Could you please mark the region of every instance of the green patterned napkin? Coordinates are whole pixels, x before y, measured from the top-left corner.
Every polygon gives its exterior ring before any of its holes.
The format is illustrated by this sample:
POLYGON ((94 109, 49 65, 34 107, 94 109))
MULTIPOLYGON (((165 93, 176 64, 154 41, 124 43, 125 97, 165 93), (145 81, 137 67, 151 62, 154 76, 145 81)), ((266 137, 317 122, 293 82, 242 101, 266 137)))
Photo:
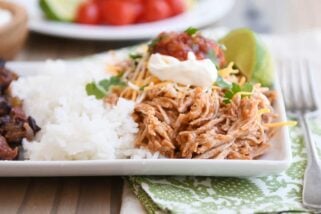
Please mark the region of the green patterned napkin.
MULTIPOLYGON (((208 177, 129 177, 125 178, 134 193, 143 205, 148 213, 246 213, 290 212, 307 212, 301 202, 303 176, 306 164, 306 155, 305 148, 302 136, 298 127, 290 128, 290 133, 292 141, 293 162, 287 171, 277 175, 255 178, 230 178, 208 177)), ((313 119, 310 124, 317 138, 321 136, 321 120, 313 119)), ((320 145, 318 152, 321 158, 320 145)))

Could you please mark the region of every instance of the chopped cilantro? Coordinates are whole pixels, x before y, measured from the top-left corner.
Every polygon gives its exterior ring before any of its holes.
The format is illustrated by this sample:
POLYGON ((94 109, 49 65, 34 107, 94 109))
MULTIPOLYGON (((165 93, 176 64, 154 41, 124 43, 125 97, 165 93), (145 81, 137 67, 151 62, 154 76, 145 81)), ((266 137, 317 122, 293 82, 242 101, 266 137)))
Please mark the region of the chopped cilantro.
POLYGON ((98 99, 101 99, 105 97, 106 93, 104 89, 100 87, 95 82, 91 82, 86 85, 86 91, 88 96, 95 96, 97 100, 98 99))
POLYGON ((245 92, 252 92, 253 88, 253 85, 252 84, 248 82, 249 83, 245 83, 242 87, 241 90, 245 92))
MULTIPOLYGON (((240 92, 252 92, 253 88, 253 85, 250 83, 246 83, 242 86, 239 85, 235 83, 232 83, 232 85, 225 93, 223 102, 226 104, 231 102, 231 101, 235 94, 239 93, 240 92)), ((242 98, 246 96, 249 96, 247 95, 242 95, 242 98)))
POLYGON ((147 88, 148 84, 147 84, 142 86, 138 89, 141 91, 143 91, 146 86, 147 88))
POLYGON ((129 56, 132 60, 134 60, 142 58, 142 55, 137 53, 130 53, 129 56))
POLYGON ((99 83, 93 82, 89 83, 86 85, 86 89, 87 95, 91 96, 92 95, 96 97, 97 99, 101 99, 105 97, 107 93, 111 88, 113 86, 122 86, 120 87, 126 86, 126 82, 122 81, 120 76, 113 76, 109 79, 105 79, 98 82, 99 83))
POLYGON ((121 80, 119 76, 113 76, 109 79, 106 79, 99 81, 99 85, 103 87, 105 91, 107 91, 111 88, 110 87, 115 85, 122 86, 126 86, 126 83, 121 80))
POLYGON ((234 95, 232 91, 227 91, 224 96, 224 98, 223 102, 226 104, 230 103, 234 95))
POLYGON ((153 48, 160 40, 160 38, 158 37, 150 41, 149 45, 148 43, 149 48, 153 48))
POLYGON ((192 36, 196 34, 199 30, 198 29, 193 27, 190 27, 184 31, 186 33, 190 36, 192 36))

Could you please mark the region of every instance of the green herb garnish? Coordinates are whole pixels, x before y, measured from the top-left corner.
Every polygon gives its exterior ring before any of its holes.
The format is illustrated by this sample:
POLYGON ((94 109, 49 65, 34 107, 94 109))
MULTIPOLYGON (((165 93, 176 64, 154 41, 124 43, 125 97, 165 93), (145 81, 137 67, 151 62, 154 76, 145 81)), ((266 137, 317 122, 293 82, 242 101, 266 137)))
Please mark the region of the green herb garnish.
MULTIPOLYGON (((246 92, 252 92, 253 90, 253 85, 250 83, 249 82, 245 83, 241 88, 241 91, 246 92)), ((242 95, 245 96, 247 95, 242 95)))
POLYGON ((141 91, 143 91, 145 88, 146 87, 149 85, 147 84, 142 86, 138 89, 141 91))
POLYGON ((142 54, 136 53, 130 53, 129 56, 132 60, 136 60, 142 58, 142 54))
POLYGON ((184 31, 186 33, 190 36, 192 36, 196 34, 199 30, 198 29, 193 27, 190 27, 184 31))
MULTIPOLYGON (((232 83, 232 85, 225 93, 223 102, 226 104, 230 103, 235 94, 239 93, 240 92, 247 92, 251 93, 253 89, 253 85, 250 83, 246 83, 242 86, 239 85, 235 83, 232 83)), ((242 98, 246 96, 250 96, 248 95, 242 95, 242 98)))
POLYGON ((86 91, 88 96, 95 96, 97 100, 98 99, 101 99, 105 97, 106 93, 106 91, 96 83, 95 82, 91 82, 86 85, 86 91))
POLYGON ((150 41, 150 43, 148 45, 149 48, 153 48, 160 40, 160 38, 158 37, 150 41))
POLYGON ((122 79, 121 81, 121 76, 113 76, 109 79, 106 79, 102 80, 97 83, 93 81, 93 82, 87 84, 86 87, 86 91, 88 96, 94 96, 98 99, 100 99, 104 98, 110 89, 114 86, 118 86, 122 87, 126 86, 126 84, 122 79))
POLYGON ((99 85, 103 87, 105 91, 108 91, 111 87, 112 86, 126 86, 126 83, 124 81, 123 82, 119 76, 113 76, 109 79, 106 79, 99 81, 99 85))

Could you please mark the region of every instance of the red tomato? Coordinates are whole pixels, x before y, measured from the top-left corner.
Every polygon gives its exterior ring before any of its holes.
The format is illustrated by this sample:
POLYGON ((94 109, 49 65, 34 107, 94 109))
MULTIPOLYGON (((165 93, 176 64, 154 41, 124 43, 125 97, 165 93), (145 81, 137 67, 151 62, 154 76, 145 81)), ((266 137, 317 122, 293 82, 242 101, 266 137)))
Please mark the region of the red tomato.
POLYGON ((102 17, 103 21, 107 24, 116 25, 125 25, 134 23, 138 16, 141 10, 141 5, 130 0, 106 0, 102 5, 102 17))
POLYGON ((166 1, 167 0, 145 0, 144 9, 142 20, 149 22, 164 19, 170 16, 171 14, 171 10, 169 6, 166 1))
POLYGON ((122 0, 124 1, 131 2, 132 3, 143 4, 144 0, 122 0))
POLYGON ((166 0, 171 9, 171 15, 174 16, 184 12, 185 11, 187 6, 185 2, 183 1, 185 0, 166 0))
POLYGON ((78 9, 76 17, 76 22, 84 24, 98 24, 99 20, 99 10, 97 4, 93 1, 87 1, 80 5, 80 6, 78 9))

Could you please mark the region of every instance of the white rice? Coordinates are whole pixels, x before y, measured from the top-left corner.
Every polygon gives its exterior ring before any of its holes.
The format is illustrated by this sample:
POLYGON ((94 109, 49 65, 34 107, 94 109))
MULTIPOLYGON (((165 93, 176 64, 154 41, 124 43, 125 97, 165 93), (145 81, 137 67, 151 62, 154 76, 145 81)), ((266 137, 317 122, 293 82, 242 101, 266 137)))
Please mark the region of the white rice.
POLYGON ((75 65, 70 66, 63 62, 49 61, 39 74, 22 77, 12 84, 12 94, 24 100, 23 107, 25 112, 36 120, 41 129, 33 142, 23 141, 24 154, 26 159, 35 160, 78 160, 101 159, 132 158, 159 158, 158 154, 152 154, 145 149, 134 149, 134 139, 138 129, 137 125, 133 120, 131 116, 134 106, 134 102, 122 99, 121 98, 115 107, 106 106, 101 100, 97 100, 94 96, 87 96, 85 88, 86 84, 94 80, 97 81, 108 77, 108 73, 104 71, 104 66, 99 67, 86 63, 80 62, 75 65))

